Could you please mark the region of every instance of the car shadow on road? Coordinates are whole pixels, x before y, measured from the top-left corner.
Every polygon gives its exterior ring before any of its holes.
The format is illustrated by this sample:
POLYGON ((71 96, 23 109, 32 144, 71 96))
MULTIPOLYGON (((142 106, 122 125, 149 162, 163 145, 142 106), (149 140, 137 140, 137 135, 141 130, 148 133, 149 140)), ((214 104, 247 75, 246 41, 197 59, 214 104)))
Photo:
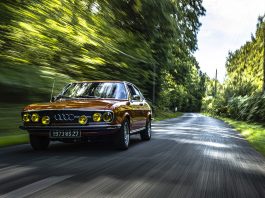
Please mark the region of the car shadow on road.
MULTIPOLYGON (((115 153, 120 151, 122 150, 117 149, 113 143, 112 141, 106 140, 98 140, 100 141, 81 143, 60 143, 56 142, 55 144, 51 144, 48 150, 47 150, 44 152, 50 153, 54 153, 81 152, 83 151, 88 152, 88 151, 92 153, 95 152, 99 152, 101 151, 109 153, 115 153)), ((142 142, 139 138, 140 137, 131 137, 130 141, 130 145, 129 149, 135 146, 136 146, 142 142)))
MULTIPOLYGON (((85 156, 87 157, 92 156, 90 157, 97 156, 107 156, 113 154, 114 154, 125 152, 116 148, 112 141, 108 140, 98 140, 100 141, 91 142, 69 143, 56 142, 52 142, 47 150, 39 151, 37 151, 33 150, 29 144, 25 145, 23 145, 17 146, 22 149, 19 149, 5 148, 7 152, 2 153, 8 153, 8 156, 12 158, 16 155, 19 159, 25 157, 26 160, 30 156, 34 157, 41 156, 51 157, 55 155, 58 156, 85 156)), ((132 137, 131 135, 129 150, 138 145, 143 143, 141 140, 139 135, 133 135, 132 137)))

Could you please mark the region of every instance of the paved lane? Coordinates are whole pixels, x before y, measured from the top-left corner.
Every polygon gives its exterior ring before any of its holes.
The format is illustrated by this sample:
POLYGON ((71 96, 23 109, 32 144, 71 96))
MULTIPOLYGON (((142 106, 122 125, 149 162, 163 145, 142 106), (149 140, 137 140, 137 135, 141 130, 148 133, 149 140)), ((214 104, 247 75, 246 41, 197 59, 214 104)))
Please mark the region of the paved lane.
POLYGON ((179 118, 153 123, 153 139, 148 142, 141 142, 139 136, 133 137, 131 146, 128 151, 117 151, 110 145, 105 143, 93 144, 53 144, 48 151, 36 152, 32 151, 29 145, 21 145, 0 150, 0 197, 111 197, 181 197, 185 198, 204 197, 214 198, 223 197, 254 198, 265 197, 265 158, 258 153, 236 132, 221 121, 198 114, 189 113, 179 118))

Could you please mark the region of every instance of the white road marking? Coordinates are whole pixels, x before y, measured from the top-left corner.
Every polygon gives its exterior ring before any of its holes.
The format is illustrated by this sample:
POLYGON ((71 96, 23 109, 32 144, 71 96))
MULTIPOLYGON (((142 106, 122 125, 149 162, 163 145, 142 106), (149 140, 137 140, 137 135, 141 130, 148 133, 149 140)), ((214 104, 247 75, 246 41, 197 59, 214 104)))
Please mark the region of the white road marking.
POLYGON ((44 189, 55 184, 67 179, 73 176, 74 175, 66 175, 64 176, 55 176, 49 177, 39 181, 33 183, 20 188, 3 195, 0 196, 0 198, 12 198, 17 197, 22 198, 30 195, 34 193, 44 189))

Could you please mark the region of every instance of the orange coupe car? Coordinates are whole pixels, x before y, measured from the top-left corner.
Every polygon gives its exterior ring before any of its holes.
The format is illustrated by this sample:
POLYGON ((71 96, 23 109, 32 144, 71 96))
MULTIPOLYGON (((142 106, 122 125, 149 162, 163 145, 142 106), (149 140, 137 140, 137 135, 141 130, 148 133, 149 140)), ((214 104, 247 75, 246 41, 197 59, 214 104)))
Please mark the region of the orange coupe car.
POLYGON ((118 148, 124 150, 128 148, 130 141, 130 135, 140 133, 141 140, 150 140, 151 136, 151 127, 152 111, 139 89, 131 83, 122 81, 88 81, 84 82, 76 82, 68 84, 59 95, 53 98, 50 103, 32 104, 25 107, 21 113, 23 124, 20 128, 29 132, 30 143, 34 150, 42 150, 48 148, 50 141, 75 142, 93 140, 100 136, 107 136, 111 137, 118 148))

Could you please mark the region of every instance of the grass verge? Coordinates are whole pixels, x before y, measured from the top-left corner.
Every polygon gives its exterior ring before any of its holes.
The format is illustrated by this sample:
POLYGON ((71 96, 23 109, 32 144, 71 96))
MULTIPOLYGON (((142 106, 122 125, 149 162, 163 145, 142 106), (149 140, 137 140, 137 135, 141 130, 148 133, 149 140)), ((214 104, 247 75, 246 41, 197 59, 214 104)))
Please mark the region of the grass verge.
POLYGON ((180 116, 184 113, 178 112, 164 111, 160 110, 156 110, 154 118, 155 121, 160 121, 166 119, 175 118, 180 116))
POLYGON ((231 126, 241 133, 245 138, 254 148, 265 156, 265 128, 263 125, 255 123, 250 123, 243 121, 238 121, 228 118, 220 117, 216 117, 224 121, 231 126))
POLYGON ((24 144, 29 142, 28 138, 28 134, 22 134, 20 135, 16 135, 4 136, 0 136, 0 147, 10 146, 13 145, 24 144))
POLYGON ((21 130, 18 128, 22 123, 20 114, 23 106, 25 105, 21 104, 10 104, 0 103, 0 147, 2 147, 19 144, 27 143, 28 141, 28 136, 26 132, 21 130))

